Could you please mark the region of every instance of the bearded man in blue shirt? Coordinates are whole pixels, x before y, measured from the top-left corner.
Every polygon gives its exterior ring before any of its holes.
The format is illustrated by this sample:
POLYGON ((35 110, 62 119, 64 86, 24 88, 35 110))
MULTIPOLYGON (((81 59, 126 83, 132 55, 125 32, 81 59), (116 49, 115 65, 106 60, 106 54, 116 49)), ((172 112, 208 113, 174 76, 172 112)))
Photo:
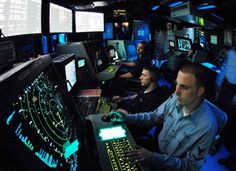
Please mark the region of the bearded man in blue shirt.
POLYGON ((111 120, 115 122, 124 122, 129 125, 138 126, 154 126, 163 121, 163 127, 158 137, 159 152, 152 152, 139 146, 130 151, 128 151, 126 155, 129 160, 148 164, 153 170, 167 170, 196 171, 200 169, 204 162, 204 159, 208 152, 217 131, 217 122, 215 117, 204 98, 204 96, 207 84, 207 76, 202 67, 196 64, 189 63, 182 66, 179 71, 177 76, 175 93, 172 95, 154 111, 128 115, 121 113, 117 113, 117 117, 111 120))

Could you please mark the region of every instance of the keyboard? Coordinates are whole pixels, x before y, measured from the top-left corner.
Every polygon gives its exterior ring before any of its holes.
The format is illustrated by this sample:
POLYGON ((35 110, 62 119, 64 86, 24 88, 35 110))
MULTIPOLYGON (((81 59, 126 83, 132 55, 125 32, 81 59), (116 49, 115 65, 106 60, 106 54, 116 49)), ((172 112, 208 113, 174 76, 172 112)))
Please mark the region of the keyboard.
POLYGON ((119 70, 120 66, 118 65, 111 65, 109 66, 105 69, 102 71, 98 73, 97 74, 96 76, 99 81, 105 81, 111 79, 115 77, 117 71, 119 70))
POLYGON ((124 153, 126 151, 131 150, 133 149, 129 140, 127 139, 119 139, 117 140, 113 140, 109 142, 106 142, 106 147, 108 158, 109 156, 110 163, 112 167, 112 171, 142 171, 140 164, 132 163, 126 160, 126 157, 124 153))
POLYGON ((97 114, 93 115, 88 115, 85 119, 89 121, 88 123, 91 123, 92 128, 94 135, 95 141, 97 148, 98 160, 101 167, 103 171, 150 171, 149 167, 143 163, 135 163, 127 161, 124 152, 130 150, 135 146, 135 142, 133 138, 128 129, 124 123, 115 124, 111 122, 105 122, 101 119, 104 114, 97 114))
POLYGON ((116 68, 113 66, 110 66, 104 70, 109 73, 114 73, 112 72, 116 71, 116 68))
POLYGON ((97 104, 95 113, 109 113, 111 110, 111 106, 109 100, 104 97, 100 97, 97 104))

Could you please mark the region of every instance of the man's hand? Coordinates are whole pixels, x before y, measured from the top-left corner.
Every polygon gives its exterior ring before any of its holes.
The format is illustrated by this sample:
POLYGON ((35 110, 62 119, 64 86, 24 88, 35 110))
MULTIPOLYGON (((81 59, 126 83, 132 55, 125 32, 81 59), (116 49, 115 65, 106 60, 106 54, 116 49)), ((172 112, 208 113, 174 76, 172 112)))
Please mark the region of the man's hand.
POLYGON ((145 149, 139 146, 135 146, 135 148, 133 150, 125 152, 126 156, 127 156, 127 160, 133 162, 147 162, 151 159, 152 153, 152 152, 145 149))
POLYGON ((127 117, 127 115, 119 111, 112 111, 107 115, 110 115, 110 119, 111 117, 110 121, 113 122, 125 122, 127 117))
POLYGON ((118 96, 113 96, 112 98, 112 102, 114 102, 118 103, 122 101, 122 97, 118 96))

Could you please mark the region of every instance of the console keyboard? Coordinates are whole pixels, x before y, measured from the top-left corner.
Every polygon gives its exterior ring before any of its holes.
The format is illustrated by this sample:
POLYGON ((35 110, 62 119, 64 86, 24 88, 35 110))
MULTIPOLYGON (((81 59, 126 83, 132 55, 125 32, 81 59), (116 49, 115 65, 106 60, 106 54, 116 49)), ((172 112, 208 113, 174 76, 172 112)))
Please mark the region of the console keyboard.
POLYGON ((117 69, 113 66, 110 66, 104 70, 109 73, 112 73, 117 69))
POLYGON ((124 153, 126 151, 132 150, 133 149, 131 144, 129 140, 127 139, 120 139, 118 140, 113 140, 109 142, 106 142, 106 147, 107 153, 109 157, 110 163, 112 167, 112 171, 142 171, 140 164, 136 163, 133 163, 126 160, 126 157, 124 153))
POLYGON ((107 98, 103 97, 100 97, 97 104, 96 109, 96 113, 109 113, 111 110, 111 105, 107 98))

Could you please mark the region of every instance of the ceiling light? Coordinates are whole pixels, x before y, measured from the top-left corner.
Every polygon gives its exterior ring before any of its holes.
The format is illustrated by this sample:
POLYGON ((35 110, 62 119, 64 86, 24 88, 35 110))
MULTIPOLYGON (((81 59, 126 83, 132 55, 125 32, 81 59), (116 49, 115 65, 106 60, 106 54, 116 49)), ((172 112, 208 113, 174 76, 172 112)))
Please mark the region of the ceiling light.
POLYGON ((160 7, 159 5, 156 5, 152 6, 151 10, 154 11, 160 7))
POLYGON ((171 2, 171 3, 167 5, 171 8, 172 8, 176 6, 184 3, 183 1, 176 1, 175 2, 171 2))
POLYGON ((94 1, 93 3, 95 7, 101 7, 108 6, 108 2, 106 1, 94 1))
POLYGON ((216 8, 216 6, 214 5, 205 5, 197 7, 198 10, 204 10, 216 8))

